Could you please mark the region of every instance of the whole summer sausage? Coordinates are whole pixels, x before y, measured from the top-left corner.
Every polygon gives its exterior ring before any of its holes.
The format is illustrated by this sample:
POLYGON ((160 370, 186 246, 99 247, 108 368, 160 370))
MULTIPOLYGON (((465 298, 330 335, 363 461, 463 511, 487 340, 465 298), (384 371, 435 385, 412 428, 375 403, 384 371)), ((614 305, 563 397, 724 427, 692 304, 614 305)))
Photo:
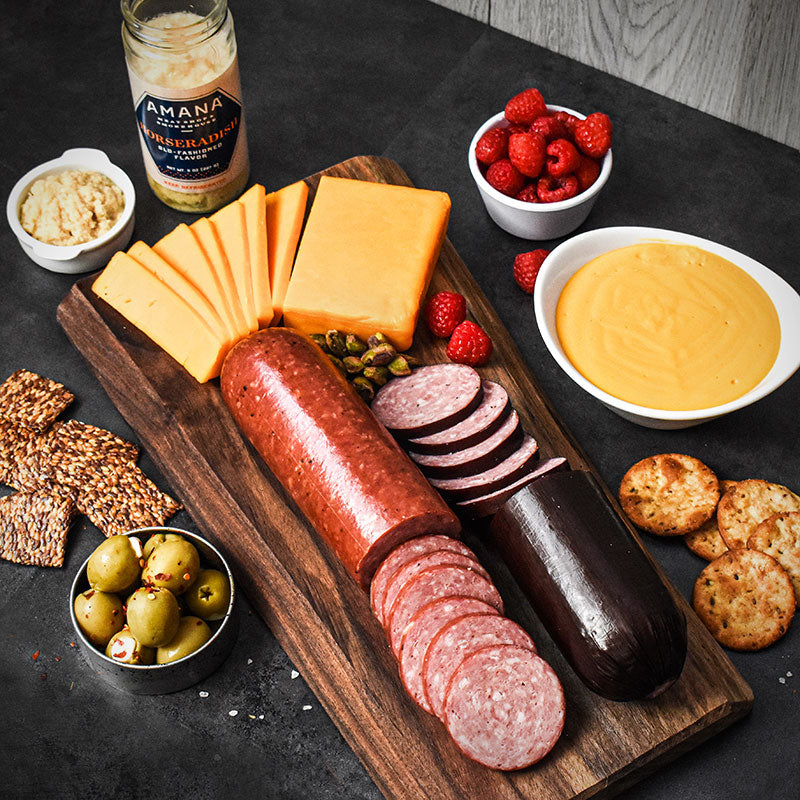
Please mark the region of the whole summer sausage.
POLYGON ((537 614, 579 677, 596 693, 613 700, 629 700, 653 697, 668 688, 681 674, 687 651, 686 620, 643 550, 591 474, 579 471, 553 472, 530 483, 507 500, 492 520, 490 531, 499 550, 537 614))
POLYGON ((367 588, 373 572, 391 549, 407 539, 436 532, 456 537, 461 529, 458 520, 341 374, 309 336, 290 329, 276 327, 262 330, 235 344, 224 362, 220 379, 222 395, 236 422, 305 516, 363 587, 367 588))

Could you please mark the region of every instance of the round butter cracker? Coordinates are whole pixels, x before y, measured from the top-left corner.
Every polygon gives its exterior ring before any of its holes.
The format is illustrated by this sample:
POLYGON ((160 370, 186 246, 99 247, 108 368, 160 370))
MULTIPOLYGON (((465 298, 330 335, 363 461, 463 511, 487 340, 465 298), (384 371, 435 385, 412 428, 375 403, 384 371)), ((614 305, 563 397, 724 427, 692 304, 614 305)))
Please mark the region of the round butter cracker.
POLYGON ((773 514, 800 510, 800 498, 785 486, 758 479, 749 479, 739 482, 733 490, 725 493, 719 503, 717 516, 720 533, 730 549, 746 547, 748 539, 762 521, 773 514))
POLYGON ((795 611, 795 598, 791 580, 783 568, 771 557, 758 551, 739 548, 730 550, 706 566, 696 581, 693 594, 693 607, 703 623, 719 643, 733 650, 748 651, 760 650, 781 638, 788 629, 795 611))
POLYGON ((619 498, 622 508, 635 525, 652 533, 664 536, 682 535, 697 529, 711 518, 719 500, 719 482, 713 471, 697 459, 686 455, 669 453, 650 456, 634 464, 623 477, 619 490, 619 498))
POLYGON ((800 606, 800 511, 774 514, 760 523, 747 541, 747 547, 764 553, 775 559, 788 574, 794 587, 796 602, 800 606))
MULTIPOLYGON (((727 551, 728 547, 720 534, 715 513, 709 520, 694 531, 685 534, 684 541, 689 550, 707 561, 712 561, 727 551)), ((726 480, 719 480, 721 494, 736 485, 736 481, 726 480)))

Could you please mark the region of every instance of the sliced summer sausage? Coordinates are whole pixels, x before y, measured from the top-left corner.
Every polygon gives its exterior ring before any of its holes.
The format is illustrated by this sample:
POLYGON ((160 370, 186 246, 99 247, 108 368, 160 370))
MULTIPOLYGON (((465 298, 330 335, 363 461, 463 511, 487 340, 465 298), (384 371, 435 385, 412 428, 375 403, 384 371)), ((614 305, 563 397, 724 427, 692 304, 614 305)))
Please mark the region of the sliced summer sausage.
POLYGON ((505 459, 518 449, 522 441, 524 434, 516 411, 512 411, 497 430, 485 440, 468 448, 447 454, 438 455, 409 453, 411 457, 429 478, 453 479, 479 473, 489 469, 505 459))
POLYGON ((466 658, 454 673, 447 691, 443 713, 444 722, 455 743, 467 756, 488 767, 501 770, 514 770, 528 767, 543 758, 555 745, 563 729, 565 714, 564 694, 560 682, 551 667, 529 649, 512 645, 498 645, 481 649, 466 658))
POLYGON ((408 440, 406 444, 408 450, 415 453, 424 454, 441 455, 465 449, 483 441, 496 431, 511 411, 511 406, 508 394, 504 387, 494 381, 484 380, 482 402, 466 419, 438 433, 424 437, 408 440))
POLYGON ((413 615, 426 604, 440 597, 449 596, 458 596, 473 597, 491 605, 501 613, 503 612, 502 600, 494 584, 472 570, 452 565, 441 565, 427 568, 406 583, 398 595, 391 608, 385 607, 384 612, 387 621, 386 630, 390 645, 396 657, 399 653, 403 634, 413 615))
POLYGON ((430 643, 436 634, 450 621, 468 614, 481 614, 498 616, 498 611, 492 606, 480 600, 469 597, 450 596, 437 599, 422 607, 411 619, 402 637, 399 660, 401 678, 408 694, 428 713, 432 711, 425 694, 423 682, 423 664, 430 643))
POLYGON ((538 444, 531 436, 525 436, 518 448, 505 459, 498 464, 482 472, 461 478, 443 479, 431 478, 430 482, 447 500, 452 502, 479 497, 503 487, 532 471, 538 459, 538 444))
POLYGON ((478 561, 474 553, 462 541, 441 535, 428 535, 419 537, 409 540, 394 548, 383 561, 373 577, 370 588, 370 599, 373 612, 381 624, 385 625, 383 610, 384 601, 389 580, 399 568, 425 554, 442 550, 450 550, 478 561))
POLYGON ((566 458, 559 457, 548 459, 543 462, 536 464, 534 469, 526 475, 507 486, 476 498, 455 503, 456 511, 466 517, 476 519, 492 516, 503 504, 507 500, 526 485, 551 472, 567 468, 566 458))
POLYGON ((402 541, 430 533, 457 535, 461 527, 456 517, 319 347, 305 334, 276 326, 259 331, 234 345, 223 364, 220 382, 223 397, 235 421, 316 531, 322 537, 365 589, 379 563, 402 541))
POLYGON ((516 645, 537 652, 533 641, 527 632, 515 622, 505 617, 474 613, 452 620, 439 630, 430 643, 423 663, 422 680, 425 697, 433 713, 441 718, 443 713, 446 691, 453 674, 468 655, 490 645, 516 645))
POLYGON ((401 438, 416 438, 440 432, 468 417, 481 404, 483 393, 482 382, 477 372, 471 366, 455 363, 447 363, 420 367, 409 376, 394 379, 379 390, 372 403, 371 410, 384 426, 401 438))

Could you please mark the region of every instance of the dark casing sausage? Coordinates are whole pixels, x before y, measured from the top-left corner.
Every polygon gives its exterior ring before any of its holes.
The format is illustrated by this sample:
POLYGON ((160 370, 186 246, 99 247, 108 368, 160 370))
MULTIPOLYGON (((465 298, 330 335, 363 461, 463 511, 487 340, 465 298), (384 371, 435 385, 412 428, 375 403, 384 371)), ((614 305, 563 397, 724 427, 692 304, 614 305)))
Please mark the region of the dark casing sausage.
POLYGON ((365 589, 377 567, 390 550, 405 540, 431 532, 457 536, 461 526, 452 512, 319 347, 308 336, 286 328, 271 328, 259 331, 236 344, 225 359, 220 379, 223 397, 236 422, 315 529, 324 539, 365 589))
POLYGON ((596 480, 587 471, 555 472, 529 484, 504 503, 489 526, 498 548, 540 619, 579 677, 596 693, 613 700, 630 700, 656 696, 680 677, 687 651, 686 620, 638 543, 609 502, 596 480))

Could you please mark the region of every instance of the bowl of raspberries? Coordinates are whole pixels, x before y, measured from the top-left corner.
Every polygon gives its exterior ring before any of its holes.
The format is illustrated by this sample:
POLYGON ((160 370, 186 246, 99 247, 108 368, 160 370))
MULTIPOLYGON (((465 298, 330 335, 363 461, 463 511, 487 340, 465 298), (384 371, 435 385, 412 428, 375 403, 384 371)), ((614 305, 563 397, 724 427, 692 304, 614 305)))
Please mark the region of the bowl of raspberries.
POLYGON ((610 174, 612 165, 612 122, 606 114, 597 111, 586 116, 568 108, 546 104, 539 90, 530 87, 511 98, 503 111, 491 117, 478 129, 469 147, 468 160, 470 170, 489 215, 501 228, 518 237, 534 240, 547 240, 565 236, 583 223, 610 174))

